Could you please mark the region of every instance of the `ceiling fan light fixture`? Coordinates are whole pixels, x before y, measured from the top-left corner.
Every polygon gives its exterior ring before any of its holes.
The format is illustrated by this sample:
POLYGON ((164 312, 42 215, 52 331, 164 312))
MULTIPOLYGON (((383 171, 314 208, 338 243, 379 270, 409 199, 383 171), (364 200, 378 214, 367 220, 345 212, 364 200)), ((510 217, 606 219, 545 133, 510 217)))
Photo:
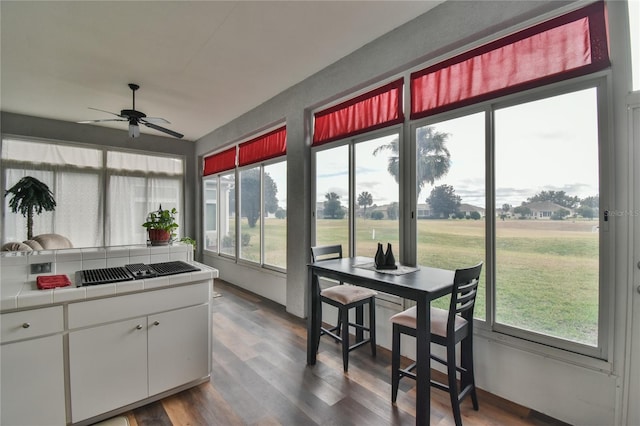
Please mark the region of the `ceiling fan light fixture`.
POLYGON ((132 138, 136 138, 140 136, 140 129, 138 125, 136 124, 129 124, 129 136, 132 138))

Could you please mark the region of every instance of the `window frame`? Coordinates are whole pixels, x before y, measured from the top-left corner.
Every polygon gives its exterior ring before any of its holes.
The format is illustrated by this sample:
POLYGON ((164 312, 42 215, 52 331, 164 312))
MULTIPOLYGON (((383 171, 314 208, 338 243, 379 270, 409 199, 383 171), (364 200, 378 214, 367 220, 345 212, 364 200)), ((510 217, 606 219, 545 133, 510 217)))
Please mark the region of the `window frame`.
POLYGON ((409 235, 413 236, 409 242, 412 252, 411 262, 417 260, 417 216, 414 212, 417 208, 415 191, 416 181, 416 147, 415 134, 417 128, 485 111, 485 176, 486 202, 485 248, 486 262, 486 320, 474 318, 476 330, 482 335, 518 346, 534 352, 552 353, 559 358, 566 359, 568 354, 580 355, 585 364, 601 367, 604 361, 609 369, 612 364, 614 295, 614 286, 607 284, 615 282, 615 272, 613 267, 615 248, 613 237, 615 225, 613 221, 603 222, 603 212, 609 209, 614 192, 612 143, 613 139, 610 128, 612 117, 611 106, 611 72, 606 70, 568 80, 558 82, 433 115, 410 122, 410 164, 412 176, 409 181, 413 189, 410 202, 412 213, 409 235), (496 212, 499 207, 495 205, 495 162, 494 111, 500 109, 583 90, 594 87, 597 91, 599 187, 600 207, 599 276, 598 343, 595 347, 499 323, 495 319, 496 305, 496 263, 496 212))
MULTIPOLYGON (((102 213, 101 235, 102 247, 107 246, 110 238, 109 227, 110 218, 109 213, 109 177, 115 172, 122 172, 128 176, 157 177, 174 177, 180 180, 179 186, 181 194, 178 204, 180 213, 178 222, 180 228, 184 229, 185 217, 183 210, 185 205, 186 181, 186 159, 185 155, 152 152, 148 151, 97 145, 86 143, 17 135, 6 133, 2 133, 0 140, 0 151, 5 139, 9 139, 19 141, 50 144, 72 148, 100 150, 102 157, 102 162, 100 168, 68 166, 54 166, 44 163, 19 162, 20 164, 35 170, 53 170, 57 168, 63 171, 76 171, 81 172, 94 171, 99 175, 100 185, 100 201, 102 213), (107 158, 109 152, 127 153, 155 157, 161 157, 180 160, 182 165, 181 174, 177 175, 172 175, 160 173, 146 173, 139 171, 125 171, 107 168, 107 158)), ((6 184, 4 171, 12 167, 16 162, 2 160, 2 166, 0 176, 0 185, 4 188, 6 184)), ((3 225, 7 213, 3 203, 2 210, 3 225)))
MULTIPOLYGON (((600 205, 599 226, 599 276, 598 343, 595 347, 499 323, 495 319, 496 288, 495 263, 495 213, 492 217, 493 225, 493 249, 491 253, 492 263, 491 280, 492 313, 490 326, 493 331, 531 341, 563 350, 577 353, 603 360, 610 360, 612 355, 609 350, 612 346, 613 332, 612 304, 614 300, 613 287, 606 285, 615 281, 615 272, 612 265, 615 251, 612 235, 614 225, 611 221, 605 222, 602 217, 611 204, 611 197, 614 192, 612 172, 614 168, 611 162, 612 138, 610 132, 611 113, 608 107, 611 103, 610 96, 610 71, 603 71, 590 75, 511 95, 490 103, 493 123, 493 113, 497 110, 592 88, 596 89, 597 97, 599 190, 600 205)), ((495 158, 491 158, 491 182, 492 192, 495 193, 495 158)), ((495 150, 495 139, 492 132, 491 150, 495 150)))
MULTIPOLYGON (((403 204, 404 172, 405 172, 402 160, 404 153, 404 124, 396 124, 380 129, 374 130, 331 142, 324 143, 311 148, 312 167, 311 172, 313 177, 311 186, 312 202, 312 216, 311 237, 312 245, 316 245, 317 237, 317 184, 316 179, 318 167, 317 160, 317 153, 327 150, 348 146, 348 191, 349 195, 348 214, 348 247, 343 247, 343 253, 345 257, 354 255, 356 247, 355 235, 356 233, 355 224, 356 205, 357 201, 355 167, 355 148, 358 143, 366 142, 383 137, 398 134, 399 161, 400 159, 399 170, 398 195, 399 210, 398 215, 399 227, 398 231, 400 248, 404 245, 402 230, 403 215, 405 211, 403 204)), ((402 261, 404 249, 400 249, 395 252, 399 254, 398 261, 402 261)))
MULTIPOLYGON (((212 174, 206 176, 202 176, 202 182, 203 200, 201 212, 204 218, 206 211, 206 203, 204 195, 206 188, 205 180, 216 179, 216 208, 217 214, 216 218, 217 234, 217 251, 209 250, 203 244, 203 253, 210 255, 219 256, 240 265, 275 271, 275 272, 286 273, 286 268, 270 264, 264 262, 264 220, 259 220, 260 248, 260 259, 258 262, 246 259, 240 257, 240 246, 241 242, 240 223, 241 216, 240 212, 241 202, 241 172, 255 168, 259 168, 260 178, 260 197, 261 215, 264 210, 264 167, 279 163, 286 163, 287 159, 286 154, 269 159, 242 166, 236 166, 232 169, 212 174), (221 252, 221 236, 219 231, 221 228, 221 216, 219 211, 221 194, 220 187, 220 181, 221 177, 227 175, 233 175, 235 180, 234 191, 234 208, 236 213, 235 230, 235 249, 233 255, 221 252)), ((202 237, 206 239, 204 225, 202 237)))

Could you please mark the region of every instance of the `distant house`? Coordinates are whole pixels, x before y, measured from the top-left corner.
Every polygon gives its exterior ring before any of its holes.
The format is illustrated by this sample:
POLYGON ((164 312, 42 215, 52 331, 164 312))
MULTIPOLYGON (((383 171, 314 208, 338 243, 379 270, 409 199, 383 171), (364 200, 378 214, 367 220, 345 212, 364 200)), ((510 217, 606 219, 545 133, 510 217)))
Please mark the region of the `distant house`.
MULTIPOLYGON (((433 217, 432 209, 428 202, 423 204, 418 204, 417 209, 417 219, 425 219, 433 217)), ((485 209, 481 207, 476 206, 469 204, 462 203, 460 206, 459 211, 465 213, 465 216, 470 216, 471 212, 476 211, 483 217, 485 216, 485 209)))
POLYGON ((569 211, 569 215, 574 215, 574 210, 549 201, 541 201, 537 202, 534 202, 521 205, 527 208, 532 212, 524 217, 530 218, 541 219, 551 219, 554 212, 558 211, 563 209, 569 211))
POLYGON ((418 204, 417 207, 417 219, 423 219, 430 218, 432 214, 431 213, 431 206, 427 203, 423 203, 425 204, 418 204))

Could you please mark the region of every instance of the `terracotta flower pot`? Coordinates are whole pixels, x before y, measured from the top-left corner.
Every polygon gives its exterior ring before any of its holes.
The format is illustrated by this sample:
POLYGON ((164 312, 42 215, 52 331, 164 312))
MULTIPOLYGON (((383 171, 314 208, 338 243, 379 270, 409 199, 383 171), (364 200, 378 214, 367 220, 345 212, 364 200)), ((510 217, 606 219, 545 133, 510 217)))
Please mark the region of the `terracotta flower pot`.
POLYGON ((150 242, 152 246, 157 246, 168 245, 171 235, 169 231, 158 229, 149 229, 148 232, 150 242))

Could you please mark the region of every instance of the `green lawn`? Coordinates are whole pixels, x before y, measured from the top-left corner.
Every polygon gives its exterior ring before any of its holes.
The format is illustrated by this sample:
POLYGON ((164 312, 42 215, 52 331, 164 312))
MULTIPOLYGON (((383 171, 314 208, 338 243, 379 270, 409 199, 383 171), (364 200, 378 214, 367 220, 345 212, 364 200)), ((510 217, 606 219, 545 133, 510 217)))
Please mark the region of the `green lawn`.
MULTIPOLYGON (((598 234, 595 229, 596 221, 582 221, 518 220, 497 221, 496 228, 496 318, 497 322, 591 345, 597 345, 598 294, 598 234)), ((418 264, 451 269, 463 266, 470 266, 485 259, 485 220, 443 220, 418 220, 418 264)), ((397 259, 400 255, 398 240, 398 221, 359 219, 356 225, 357 254, 374 256, 377 242, 392 242, 397 259)), ((266 263, 286 267, 286 220, 265 219, 265 249, 266 263)), ((317 220, 317 245, 341 243, 345 249, 348 239, 347 220, 324 220, 317 220)), ((251 229, 245 226, 242 231, 251 235, 249 245, 242 248, 243 258, 259 259, 259 227, 251 229)), ((477 318, 485 318, 485 267, 475 313, 477 318)), ((442 299, 436 304, 445 308, 448 302, 442 299)))

